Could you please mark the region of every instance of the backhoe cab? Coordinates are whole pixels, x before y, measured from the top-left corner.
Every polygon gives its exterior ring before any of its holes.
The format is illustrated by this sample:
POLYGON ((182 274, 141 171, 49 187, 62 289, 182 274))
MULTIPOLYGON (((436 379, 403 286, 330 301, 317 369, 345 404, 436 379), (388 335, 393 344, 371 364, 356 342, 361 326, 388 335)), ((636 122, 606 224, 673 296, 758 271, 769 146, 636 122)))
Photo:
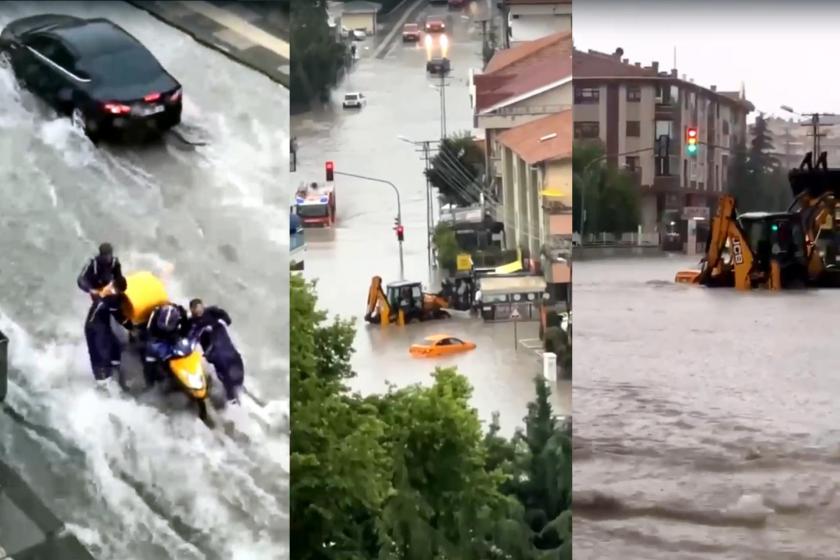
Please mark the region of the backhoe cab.
POLYGON ((734 287, 740 290, 763 288, 775 290, 800 284, 805 280, 806 265, 805 238, 798 216, 790 213, 773 213, 755 212, 738 215, 732 195, 723 195, 720 199, 718 211, 713 220, 704 258, 700 270, 683 271, 677 272, 676 281, 680 283, 692 283, 715 287, 734 287))
POLYGON ((369 291, 365 320, 372 323, 379 323, 384 326, 391 323, 395 323, 401 326, 414 321, 424 321, 451 317, 446 310, 450 305, 447 299, 438 294, 422 292, 421 282, 407 281, 401 281, 388 284, 383 291, 381 277, 376 276, 372 279, 369 291))

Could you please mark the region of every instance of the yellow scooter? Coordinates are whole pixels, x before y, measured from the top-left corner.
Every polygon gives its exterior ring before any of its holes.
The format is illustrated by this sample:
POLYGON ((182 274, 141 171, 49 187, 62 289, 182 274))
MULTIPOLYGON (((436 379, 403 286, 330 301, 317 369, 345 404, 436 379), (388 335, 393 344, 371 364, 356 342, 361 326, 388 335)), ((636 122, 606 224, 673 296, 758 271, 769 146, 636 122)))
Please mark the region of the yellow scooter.
MULTIPOLYGON (((166 362, 166 368, 177 388, 181 391, 197 405, 199 417, 207 426, 213 428, 213 423, 208 413, 207 402, 210 393, 209 389, 210 379, 203 365, 203 354, 198 339, 193 337, 183 337, 176 342, 166 362)), ((136 272, 126 276, 127 284, 123 306, 123 314, 137 329, 142 330, 153 310, 157 307, 170 301, 162 281, 150 272, 136 272)))

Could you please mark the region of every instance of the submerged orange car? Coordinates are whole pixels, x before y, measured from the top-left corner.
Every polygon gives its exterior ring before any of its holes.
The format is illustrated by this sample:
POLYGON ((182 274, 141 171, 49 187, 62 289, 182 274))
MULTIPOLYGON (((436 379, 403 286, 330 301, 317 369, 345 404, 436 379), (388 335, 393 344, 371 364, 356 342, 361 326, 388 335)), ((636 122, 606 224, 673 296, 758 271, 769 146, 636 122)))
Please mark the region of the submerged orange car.
POLYGON ((439 334, 428 337, 424 339, 424 344, 415 344, 410 347, 409 351, 412 356, 417 357, 433 357, 442 356, 469 351, 476 348, 476 344, 459 339, 446 334, 439 334))

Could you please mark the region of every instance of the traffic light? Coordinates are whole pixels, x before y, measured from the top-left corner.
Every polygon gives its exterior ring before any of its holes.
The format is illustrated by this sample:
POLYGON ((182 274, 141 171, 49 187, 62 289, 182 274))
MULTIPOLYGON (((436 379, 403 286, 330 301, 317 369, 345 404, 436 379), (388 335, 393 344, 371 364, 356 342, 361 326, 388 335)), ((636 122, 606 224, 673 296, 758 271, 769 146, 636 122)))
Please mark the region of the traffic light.
POLYGON ((398 222, 396 222, 395 228, 394 228, 397 234, 397 238, 401 243, 404 239, 404 227, 398 222))
POLYGON ((325 165, 326 175, 326 181, 331 182, 334 180, 334 163, 331 161, 327 161, 325 165))
POLYGON ((698 147, 698 132, 697 128, 688 127, 686 130, 686 150, 688 155, 693 157, 697 155, 698 147))

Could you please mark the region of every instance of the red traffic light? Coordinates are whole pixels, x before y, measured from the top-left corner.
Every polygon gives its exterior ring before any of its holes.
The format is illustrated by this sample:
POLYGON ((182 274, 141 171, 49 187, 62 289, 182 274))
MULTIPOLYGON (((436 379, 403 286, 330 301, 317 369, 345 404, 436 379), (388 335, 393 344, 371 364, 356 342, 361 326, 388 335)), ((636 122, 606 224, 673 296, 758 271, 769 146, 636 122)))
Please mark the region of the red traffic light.
POLYGON ((697 129, 695 128, 688 128, 687 130, 687 134, 688 138, 692 139, 697 137, 697 129))
POLYGON ((403 234, 404 230, 403 226, 401 225, 400 225, 395 228, 398 234, 403 234))
POLYGON ((331 161, 327 161, 325 164, 326 176, 326 180, 329 181, 333 181, 334 177, 334 163, 331 161))
POLYGON ((398 241, 403 241, 404 239, 404 229, 402 225, 398 225, 394 228, 397 234, 398 241))
POLYGON ((331 161, 327 161, 325 165, 326 169, 326 170, 331 171, 334 169, 334 163, 331 161))

